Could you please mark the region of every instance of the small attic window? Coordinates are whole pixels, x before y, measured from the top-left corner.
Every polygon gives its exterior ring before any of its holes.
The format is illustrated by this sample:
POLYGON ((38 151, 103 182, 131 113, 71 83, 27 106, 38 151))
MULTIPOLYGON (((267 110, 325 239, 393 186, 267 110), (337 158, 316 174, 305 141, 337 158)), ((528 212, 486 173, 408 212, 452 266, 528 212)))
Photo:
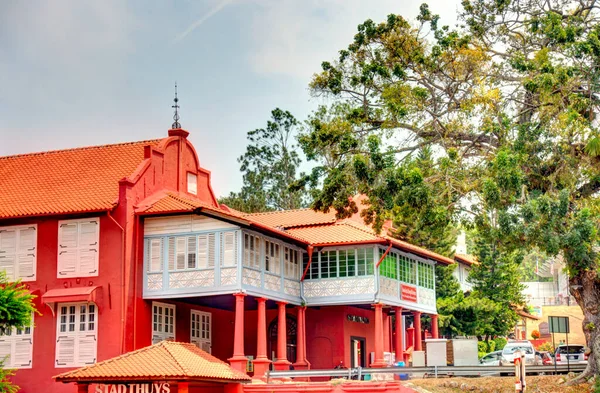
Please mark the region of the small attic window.
POLYGON ((197 195, 197 175, 192 173, 188 173, 187 176, 187 189, 188 193, 195 195, 197 195))

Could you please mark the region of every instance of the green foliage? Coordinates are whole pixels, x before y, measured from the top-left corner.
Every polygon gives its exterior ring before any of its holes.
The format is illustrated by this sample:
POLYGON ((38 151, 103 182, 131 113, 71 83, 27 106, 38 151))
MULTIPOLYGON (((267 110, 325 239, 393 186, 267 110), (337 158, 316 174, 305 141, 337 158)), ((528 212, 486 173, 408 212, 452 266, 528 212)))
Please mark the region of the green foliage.
POLYGON ((445 266, 436 266, 435 270, 436 278, 435 286, 436 292, 436 298, 450 298, 458 296, 461 291, 460 283, 458 281, 453 275, 453 273, 456 269, 458 265, 456 264, 445 266))
POLYGON ((539 351, 543 351, 554 352, 554 348, 551 342, 545 342, 541 344, 537 347, 538 352, 539 351))
POLYGON ((507 339, 506 339, 502 337, 497 337, 492 340, 494 341, 496 350, 502 350, 507 343, 507 339))
POLYGON ((496 350, 496 346, 495 341, 491 340, 489 341, 478 341, 478 357, 481 358, 487 354, 496 350))
MULTIPOLYGON (((35 296, 30 294, 26 287, 19 282, 9 282, 4 271, 0 271, 0 332, 6 332, 12 328, 24 328, 31 325, 31 320, 32 314, 36 311, 32 302, 35 296)), ((11 383, 9 379, 14 374, 14 370, 8 370, 4 369, 2 364, 4 359, 0 359, 0 392, 15 393, 20 389, 11 383)))
POLYGON ((229 196, 221 198, 219 202, 225 204, 234 209, 246 212, 253 212, 299 208, 307 206, 307 196, 302 188, 292 188, 298 180, 297 171, 301 161, 297 151, 298 147, 294 143, 299 126, 298 122, 291 113, 277 108, 271 112, 272 119, 267 122, 267 127, 250 131, 247 136, 249 143, 244 154, 238 160, 243 176, 244 184, 239 193, 232 192, 229 196))

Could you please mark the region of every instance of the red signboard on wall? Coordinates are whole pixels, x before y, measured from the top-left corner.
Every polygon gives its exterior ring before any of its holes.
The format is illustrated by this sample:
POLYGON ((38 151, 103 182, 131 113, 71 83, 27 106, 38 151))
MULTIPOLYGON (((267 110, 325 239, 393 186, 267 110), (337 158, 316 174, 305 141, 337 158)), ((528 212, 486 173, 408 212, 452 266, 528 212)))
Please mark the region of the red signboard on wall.
POLYGON ((401 299, 405 301, 416 302, 417 302, 417 291, 416 287, 411 286, 403 284, 401 284, 401 299))

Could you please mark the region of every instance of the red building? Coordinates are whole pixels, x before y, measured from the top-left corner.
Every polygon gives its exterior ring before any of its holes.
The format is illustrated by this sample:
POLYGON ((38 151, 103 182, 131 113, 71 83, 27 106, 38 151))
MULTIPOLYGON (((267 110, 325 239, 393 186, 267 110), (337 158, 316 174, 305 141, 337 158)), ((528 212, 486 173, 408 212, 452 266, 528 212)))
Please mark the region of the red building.
POLYGON ((412 344, 419 351, 422 337, 421 314, 431 314, 431 334, 437 338, 437 318, 435 304, 435 265, 453 263, 450 259, 384 235, 377 235, 357 219, 337 220, 334 215, 304 210, 244 214, 218 204, 210 185, 210 173, 201 167, 195 150, 183 129, 171 129, 165 139, 28 154, 0 158, 0 264, 11 279, 21 279, 38 298, 39 315, 35 314, 31 328, 0 337, 0 356, 9 356, 5 367, 18 368, 14 381, 25 393, 75 391, 70 387, 51 382, 53 376, 72 369, 102 361, 165 339, 192 343, 251 375, 261 375, 269 368, 330 368, 340 364, 347 366, 385 366, 412 344), (407 333, 409 320, 414 322, 414 336, 407 333))

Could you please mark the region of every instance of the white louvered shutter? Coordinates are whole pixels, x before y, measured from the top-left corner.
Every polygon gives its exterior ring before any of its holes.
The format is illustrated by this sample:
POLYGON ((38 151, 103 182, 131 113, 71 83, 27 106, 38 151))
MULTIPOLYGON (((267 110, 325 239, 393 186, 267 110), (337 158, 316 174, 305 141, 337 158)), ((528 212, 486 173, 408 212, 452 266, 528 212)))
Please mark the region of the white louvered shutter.
POLYGON ((96 335, 91 333, 89 334, 83 334, 77 337, 77 364, 82 365, 94 364, 96 361, 96 352, 97 348, 96 335))
POLYGON ((59 335, 57 339, 56 350, 56 366, 62 366, 73 365, 75 362, 75 350, 76 336, 63 336, 59 335))
POLYGON ((59 238, 58 261, 58 277, 65 276, 74 276, 77 270, 78 254, 78 227, 77 223, 61 223, 59 227, 59 238))
POLYGON ((208 248, 209 242, 207 234, 203 234, 198 236, 198 268, 207 268, 209 264, 208 261, 209 256, 208 253, 208 248))
POLYGON ((149 248, 150 256, 149 267, 151 272, 162 272, 163 268, 163 239, 151 239, 149 248))
POLYGON ((210 268, 214 268, 215 264, 216 254, 216 236, 213 232, 208 235, 208 267, 210 268))
POLYGON ((235 232, 224 232, 223 235, 221 253, 221 266, 235 266, 237 261, 237 238, 235 232))
POLYGON ((177 270, 181 270, 185 269, 186 265, 186 238, 184 237, 177 237, 176 240, 176 268, 177 270))
POLYGON ((8 279, 11 280, 15 280, 16 270, 16 256, 17 238, 17 234, 16 230, 0 230, 0 270, 5 271, 8 279))
POLYGON ((12 340, 10 336, 0 336, 0 360, 4 361, 5 366, 10 365, 12 360, 10 356, 12 351, 12 340))
POLYGON ((78 232, 79 239, 78 246, 79 252, 78 256, 79 262, 79 273, 82 275, 90 275, 98 273, 99 235, 99 224, 97 220, 93 220, 88 222, 84 221, 79 223, 79 234, 78 232))
POLYGON ((168 240, 168 270, 171 271, 175 270, 175 256, 176 252, 175 247, 175 238, 173 237, 169 237, 168 240))
POLYGON ((37 231, 35 227, 28 227, 19 230, 18 233, 17 263, 18 278, 25 281, 31 281, 35 280, 36 251, 37 235, 37 231))
POLYGON ((13 367, 27 367, 31 366, 32 360, 32 341, 31 337, 17 337, 14 344, 14 357, 12 363, 13 367))

